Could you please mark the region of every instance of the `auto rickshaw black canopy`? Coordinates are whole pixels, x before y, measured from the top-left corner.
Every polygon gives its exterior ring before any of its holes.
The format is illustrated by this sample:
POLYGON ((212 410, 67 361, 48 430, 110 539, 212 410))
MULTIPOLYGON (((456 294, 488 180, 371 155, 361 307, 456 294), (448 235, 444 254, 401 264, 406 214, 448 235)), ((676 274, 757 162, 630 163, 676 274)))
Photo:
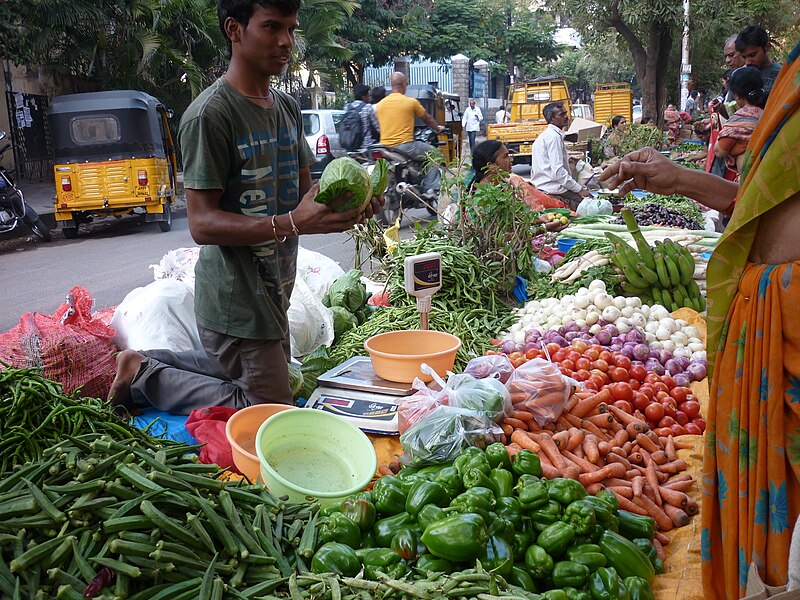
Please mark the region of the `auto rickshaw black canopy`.
POLYGON ((162 113, 166 111, 164 105, 156 98, 144 92, 133 90, 114 90, 110 91, 72 94, 55 97, 49 107, 49 121, 56 164, 61 163, 138 158, 166 157, 162 134, 162 113))

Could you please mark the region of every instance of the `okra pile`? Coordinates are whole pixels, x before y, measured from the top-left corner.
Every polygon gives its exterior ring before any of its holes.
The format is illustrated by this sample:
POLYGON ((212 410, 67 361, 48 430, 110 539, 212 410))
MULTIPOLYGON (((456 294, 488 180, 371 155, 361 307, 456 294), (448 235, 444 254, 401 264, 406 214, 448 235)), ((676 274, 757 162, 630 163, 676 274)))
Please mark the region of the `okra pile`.
POLYGON ((41 459, 45 449, 67 436, 88 433, 106 433, 118 440, 149 440, 149 436, 116 414, 107 402, 94 398, 80 398, 78 393, 66 394, 60 384, 46 378, 34 369, 23 369, 11 368, 0 361, 0 475, 28 461, 41 459))
POLYGON ((96 433, 67 438, 43 451, 41 460, 26 463, 0 480, 0 596, 12 598, 74 598, 91 597, 163 600, 233 597, 257 598, 287 586, 290 574, 307 571, 304 560, 313 556, 318 505, 285 503, 260 486, 222 480, 217 466, 198 463, 192 446, 159 444, 156 440, 117 440, 96 433))

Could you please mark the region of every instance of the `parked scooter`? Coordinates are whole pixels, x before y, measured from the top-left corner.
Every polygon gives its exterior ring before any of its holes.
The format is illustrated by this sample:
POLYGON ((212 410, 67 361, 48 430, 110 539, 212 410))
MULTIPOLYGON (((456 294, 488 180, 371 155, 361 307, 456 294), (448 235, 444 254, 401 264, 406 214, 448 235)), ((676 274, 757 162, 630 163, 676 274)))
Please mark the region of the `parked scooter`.
MULTIPOLYGON (((424 163, 392 147, 378 145, 373 147, 373 155, 385 158, 390 164, 389 184, 385 194, 385 202, 382 210, 375 218, 383 225, 392 225, 404 210, 420 208, 426 208, 433 217, 437 214, 438 199, 424 197, 422 187, 424 163)), ((415 134, 415 140, 424 142, 434 147, 439 145, 438 134, 430 128, 418 128, 415 134)))
MULTIPOLYGON (((18 226, 21 221, 39 238, 46 242, 51 241, 51 233, 49 229, 42 221, 38 214, 26 203, 22 192, 15 184, 12 178, 12 173, 7 170, 0 165, 0 234, 12 231, 18 226)), ((11 148, 11 144, 7 143, 0 148, 0 157, 11 148)), ((6 135, 5 131, 0 131, 0 140, 4 139, 6 135)))

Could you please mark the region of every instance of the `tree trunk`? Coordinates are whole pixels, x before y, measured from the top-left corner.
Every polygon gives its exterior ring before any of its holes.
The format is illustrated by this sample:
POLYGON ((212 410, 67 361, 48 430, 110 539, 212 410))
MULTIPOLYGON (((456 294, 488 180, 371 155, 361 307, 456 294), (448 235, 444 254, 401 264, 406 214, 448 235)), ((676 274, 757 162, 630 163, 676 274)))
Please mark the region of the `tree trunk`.
POLYGON ((364 82, 364 66, 357 63, 351 62, 346 62, 344 65, 345 75, 347 80, 351 87, 364 82))
POLYGON ((632 55, 637 76, 642 92, 642 115, 652 117, 657 123, 659 128, 663 128, 663 110, 666 104, 666 86, 667 66, 672 45, 673 24, 654 22, 650 24, 647 48, 635 34, 621 19, 619 13, 615 11, 610 24, 617 30, 627 43, 632 55))

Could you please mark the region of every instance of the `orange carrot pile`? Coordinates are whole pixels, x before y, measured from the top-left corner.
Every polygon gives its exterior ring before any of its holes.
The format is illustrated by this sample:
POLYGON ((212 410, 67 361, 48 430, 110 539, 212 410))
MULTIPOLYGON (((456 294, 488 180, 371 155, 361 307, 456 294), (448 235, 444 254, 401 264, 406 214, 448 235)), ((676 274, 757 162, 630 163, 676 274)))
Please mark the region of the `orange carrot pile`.
POLYGON ((687 494, 694 482, 690 475, 679 473, 687 469, 686 462, 677 456, 677 450, 692 447, 668 437, 660 437, 651 430, 640 413, 629 414, 612 404, 611 394, 607 388, 597 392, 576 392, 570 399, 565 411, 554 424, 541 427, 533 417, 526 400, 515 402, 513 414, 504 420, 502 428, 510 443, 507 448, 512 457, 523 448, 534 451, 540 458, 545 478, 566 477, 579 480, 592 495, 604 488, 612 491, 619 500, 620 508, 653 518, 661 532, 686 525, 699 507, 687 494))

